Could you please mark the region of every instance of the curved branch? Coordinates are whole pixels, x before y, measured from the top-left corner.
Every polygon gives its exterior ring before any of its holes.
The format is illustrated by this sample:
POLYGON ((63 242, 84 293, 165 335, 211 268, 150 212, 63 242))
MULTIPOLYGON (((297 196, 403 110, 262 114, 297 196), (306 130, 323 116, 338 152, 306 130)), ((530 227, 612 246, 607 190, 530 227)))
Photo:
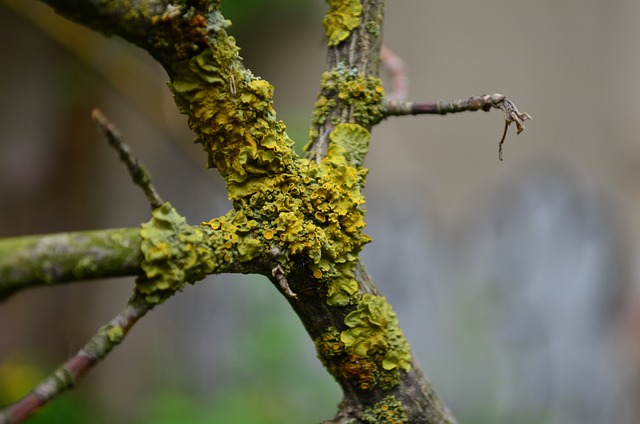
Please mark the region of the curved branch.
POLYGON ((407 72, 405 62, 388 47, 384 45, 381 47, 380 56, 381 62, 388 75, 392 89, 388 91, 387 99, 400 101, 406 99, 408 95, 410 82, 407 72))
POLYGON ((108 36, 117 35, 144 49, 162 63, 166 58, 185 57, 191 52, 200 48, 205 44, 204 37, 191 37, 191 33, 185 30, 189 24, 186 20, 178 21, 174 19, 189 9, 201 14, 207 12, 209 1, 194 1, 146 0, 77 0, 73 1, 63 0, 40 0, 44 3, 54 8, 55 11, 64 17, 108 36))

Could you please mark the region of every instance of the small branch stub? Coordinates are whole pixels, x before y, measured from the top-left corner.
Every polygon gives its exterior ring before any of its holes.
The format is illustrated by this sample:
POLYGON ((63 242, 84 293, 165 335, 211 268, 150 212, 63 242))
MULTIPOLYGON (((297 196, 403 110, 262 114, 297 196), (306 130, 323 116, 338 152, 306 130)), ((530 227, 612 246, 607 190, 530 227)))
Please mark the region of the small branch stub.
POLYGON ((387 102, 384 112, 384 117, 426 114, 437 114, 441 115, 469 111, 476 111, 480 110, 488 112, 493 108, 502 110, 505 118, 505 125, 503 134, 499 142, 499 146, 498 157, 501 162, 503 159, 503 146, 509 126, 514 122, 517 128, 517 134, 520 134, 525 128, 524 121, 533 119, 530 115, 519 111, 514 103, 503 95, 499 94, 493 94, 489 95, 481 95, 457 100, 420 103, 416 102, 394 101, 387 102))
POLYGON ((284 270, 280 264, 277 264, 272 270, 272 275, 277 281, 280 287, 289 298, 297 299, 297 294, 292 291, 286 278, 284 270))

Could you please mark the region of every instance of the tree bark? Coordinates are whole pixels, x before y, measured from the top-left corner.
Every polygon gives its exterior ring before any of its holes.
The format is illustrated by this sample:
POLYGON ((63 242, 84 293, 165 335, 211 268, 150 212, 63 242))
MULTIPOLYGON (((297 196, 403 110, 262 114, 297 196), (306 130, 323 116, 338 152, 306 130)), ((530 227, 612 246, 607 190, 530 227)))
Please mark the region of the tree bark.
POLYGON ((143 256, 140 249, 141 239, 139 228, 128 228, 124 229, 116 229, 12 238, 0 240, 0 300, 4 300, 14 293, 27 288, 32 287, 99 278, 116 277, 139 274, 143 256))

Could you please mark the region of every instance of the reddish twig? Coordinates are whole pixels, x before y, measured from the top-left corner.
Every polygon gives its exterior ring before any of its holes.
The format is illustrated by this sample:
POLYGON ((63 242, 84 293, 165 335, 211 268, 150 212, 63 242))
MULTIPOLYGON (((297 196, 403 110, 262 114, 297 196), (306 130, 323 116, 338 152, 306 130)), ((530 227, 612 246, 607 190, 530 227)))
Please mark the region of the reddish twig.
POLYGON ((407 98, 410 84, 410 81, 407 74, 405 62, 389 48, 383 45, 380 51, 380 57, 381 63, 388 74, 390 79, 391 90, 387 95, 388 100, 404 100, 407 98))
POLYGON ((397 101, 388 101, 384 113, 385 117, 425 114, 438 114, 442 115, 453 113, 468 111, 489 111, 493 108, 499 109, 503 111, 505 118, 505 125, 503 134, 499 143, 499 159, 503 161, 503 146, 506 136, 508 128, 514 122, 517 128, 517 134, 520 134, 525 128, 524 121, 533 119, 530 115, 519 111, 514 103, 503 95, 499 94, 474 96, 467 99, 421 103, 397 101))
POLYGON ((41 382, 35 389, 18 401, 0 410, 0 424, 13 424, 20 423, 49 401, 72 387, 117 345, 121 342, 134 324, 147 312, 154 306, 146 302, 141 298, 133 296, 122 311, 106 325, 100 328, 88 343, 72 357, 41 382))

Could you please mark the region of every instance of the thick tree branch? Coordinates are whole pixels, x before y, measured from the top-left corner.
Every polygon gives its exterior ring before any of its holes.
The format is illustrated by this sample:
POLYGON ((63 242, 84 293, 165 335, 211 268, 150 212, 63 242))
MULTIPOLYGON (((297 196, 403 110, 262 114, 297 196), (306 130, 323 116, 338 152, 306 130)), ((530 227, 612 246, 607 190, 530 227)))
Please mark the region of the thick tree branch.
MULTIPOLYGON (((194 282, 209 274, 226 273, 256 273, 270 276, 272 261, 241 261, 236 257, 231 257, 226 247, 229 243, 228 234, 222 230, 213 230, 210 225, 172 227, 164 207, 154 210, 155 217, 145 225, 147 229, 141 236, 141 227, 64 233, 0 239, 0 301, 20 291, 33 287, 52 286, 56 284, 125 276, 137 276, 144 273, 151 259, 144 256, 153 256, 153 243, 167 243, 170 238, 180 240, 185 250, 189 244, 187 239, 196 237, 191 246, 192 250, 184 252, 191 260, 203 262, 197 266, 192 265, 183 276, 183 281, 194 282), (152 230, 153 226, 164 227, 166 233, 159 236, 152 230)), ((178 257, 166 258, 166 262, 175 261, 171 266, 182 267, 188 266, 177 261, 178 257)))
POLYGON ((186 19, 175 20, 187 11, 195 16, 206 15, 209 1, 198 0, 192 1, 180 0, 176 1, 164 0, 112 0, 108 1, 96 0, 41 0, 55 9, 58 14, 108 36, 117 35, 144 49, 161 62, 168 58, 187 57, 193 52, 202 48, 205 43, 202 36, 206 31, 207 21, 195 27, 186 19), (194 30, 197 34, 189 32, 194 30))
POLYGON ((0 239, 0 300, 4 300, 14 293, 30 287, 44 286, 76 281, 125 276, 138 274, 143 257, 140 250, 141 238, 139 228, 116 229, 0 239))

